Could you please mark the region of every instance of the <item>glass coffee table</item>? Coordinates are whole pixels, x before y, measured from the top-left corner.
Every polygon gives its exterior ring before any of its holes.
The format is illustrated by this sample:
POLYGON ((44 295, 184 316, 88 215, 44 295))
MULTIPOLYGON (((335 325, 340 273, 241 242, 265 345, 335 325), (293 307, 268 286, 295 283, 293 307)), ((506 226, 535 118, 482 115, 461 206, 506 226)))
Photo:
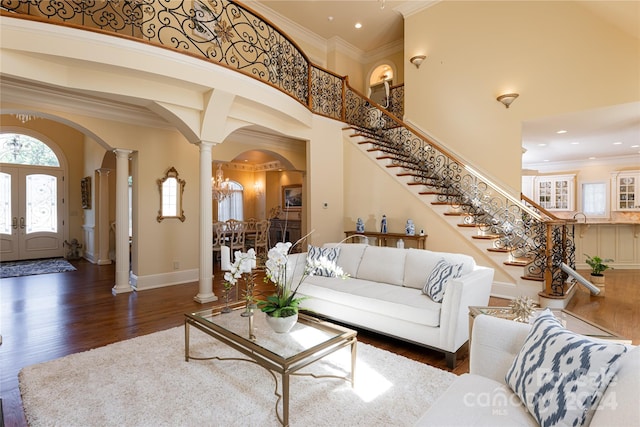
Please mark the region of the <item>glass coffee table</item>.
POLYGON ((279 421, 286 427, 289 423, 289 387, 291 375, 307 375, 315 378, 328 377, 343 379, 354 385, 357 342, 357 332, 304 314, 299 314, 298 322, 289 333, 279 334, 272 331, 266 321, 264 312, 256 311, 250 316, 245 317, 240 315, 246 308, 240 307, 228 313, 221 313, 219 308, 213 308, 185 315, 185 360, 241 360, 255 363, 269 371, 277 383, 279 373, 282 380, 282 395, 276 385, 276 413, 279 421), (245 358, 196 357, 190 355, 190 327, 195 328, 233 348, 247 357, 245 358), (349 376, 317 375, 309 373, 298 373, 299 370, 340 349, 351 346, 351 370, 349 376), (282 400, 282 416, 277 410, 282 400))

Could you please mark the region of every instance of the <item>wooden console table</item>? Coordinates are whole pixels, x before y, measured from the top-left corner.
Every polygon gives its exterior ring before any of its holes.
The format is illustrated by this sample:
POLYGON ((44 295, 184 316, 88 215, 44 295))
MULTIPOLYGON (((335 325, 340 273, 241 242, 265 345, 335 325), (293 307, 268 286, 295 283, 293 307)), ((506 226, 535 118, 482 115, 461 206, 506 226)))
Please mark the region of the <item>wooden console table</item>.
POLYGON ((355 231, 345 231, 345 234, 348 239, 351 236, 358 235, 362 235, 368 237, 373 237, 377 239, 377 246, 388 246, 388 239, 396 242, 401 239, 407 241, 416 241, 418 249, 426 249, 426 241, 427 235, 413 235, 413 236, 400 233, 392 233, 370 232, 365 232, 359 233, 355 231))

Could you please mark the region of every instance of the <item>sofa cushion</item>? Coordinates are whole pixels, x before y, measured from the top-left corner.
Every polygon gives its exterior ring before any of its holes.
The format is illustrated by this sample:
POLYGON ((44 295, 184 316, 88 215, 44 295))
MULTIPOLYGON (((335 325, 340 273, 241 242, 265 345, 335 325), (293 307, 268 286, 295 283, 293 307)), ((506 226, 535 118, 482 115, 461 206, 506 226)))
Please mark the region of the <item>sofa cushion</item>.
POLYGON ((448 263, 457 264, 463 264, 461 274, 465 275, 473 271, 476 265, 474 259, 470 256, 462 254, 458 254, 439 252, 411 248, 406 251, 403 285, 417 289, 423 288, 427 279, 435 266, 440 259, 445 259, 448 263))
POLYGON ((587 425, 601 397, 618 368, 620 358, 628 349, 622 344, 596 341, 566 330, 548 308, 535 319, 523 346, 506 375, 506 381, 518 396, 540 425, 587 425))
POLYGON ((336 264, 342 268, 343 272, 353 277, 356 276, 363 254, 368 245, 366 244, 345 244, 327 243, 322 246, 326 248, 331 247, 340 247, 340 253, 336 264))
POLYGON ((617 426, 640 426, 640 409, 638 406, 638 398, 640 395, 640 347, 635 347, 621 358, 620 365, 616 375, 612 380, 606 390, 591 421, 592 426, 604 425, 617 426))
POLYGON ((403 282, 405 265, 405 259, 407 251, 396 248, 386 247, 368 246, 365 250, 356 275, 357 278, 367 280, 401 286, 403 282))
POLYGON ((340 247, 326 248, 316 247, 312 245, 308 245, 308 249, 306 262, 310 269, 310 274, 328 277, 336 277, 336 272, 337 260, 341 249, 340 247))
POLYGON ((482 376, 470 374, 463 374, 457 378, 451 386, 440 396, 417 422, 414 426, 435 427, 464 427, 537 426, 536 422, 519 400, 505 384, 482 376))
POLYGON ((379 313, 392 319, 399 319, 423 325, 435 327, 439 326, 441 305, 423 296, 419 290, 359 279, 350 278, 340 279, 317 276, 306 277, 298 290, 298 294, 321 300, 352 307, 356 307, 360 310, 379 313))
POLYGON ((434 302, 442 302, 446 289, 447 283, 451 280, 459 277, 461 273, 463 265, 461 264, 453 264, 447 263, 444 259, 440 259, 430 274, 423 288, 422 292, 431 298, 434 302))

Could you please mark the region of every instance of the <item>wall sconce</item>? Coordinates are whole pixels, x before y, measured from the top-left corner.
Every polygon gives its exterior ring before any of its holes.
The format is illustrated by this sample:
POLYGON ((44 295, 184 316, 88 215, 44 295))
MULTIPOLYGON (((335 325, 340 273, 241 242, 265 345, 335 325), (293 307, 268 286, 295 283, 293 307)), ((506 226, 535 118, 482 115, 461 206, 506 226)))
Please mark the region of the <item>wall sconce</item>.
POLYGON ((410 62, 418 68, 419 68, 422 63, 426 58, 426 55, 417 55, 410 58, 410 62))
POLYGON ((508 94, 504 94, 497 97, 497 101, 498 101, 505 105, 506 108, 509 108, 510 104, 520 95, 517 93, 510 93, 508 94))
POLYGON ((261 196, 263 193, 263 191, 261 183, 256 181, 253 186, 255 195, 257 196, 261 196))

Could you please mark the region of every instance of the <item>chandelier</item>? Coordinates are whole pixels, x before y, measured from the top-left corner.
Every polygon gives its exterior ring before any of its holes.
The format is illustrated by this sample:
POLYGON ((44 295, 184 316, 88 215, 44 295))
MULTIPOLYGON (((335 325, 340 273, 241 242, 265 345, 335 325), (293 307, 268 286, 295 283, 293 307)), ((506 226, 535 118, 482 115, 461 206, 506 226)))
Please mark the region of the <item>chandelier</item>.
POLYGON ((24 124, 29 121, 35 119, 39 117, 37 116, 32 114, 22 113, 14 113, 13 116, 15 117, 19 120, 24 124))
POLYGON ((211 178, 212 196, 214 200, 222 201, 230 196, 232 192, 231 184, 230 184, 228 179, 225 179, 223 173, 222 168, 222 164, 218 164, 217 170, 215 176, 211 178))

